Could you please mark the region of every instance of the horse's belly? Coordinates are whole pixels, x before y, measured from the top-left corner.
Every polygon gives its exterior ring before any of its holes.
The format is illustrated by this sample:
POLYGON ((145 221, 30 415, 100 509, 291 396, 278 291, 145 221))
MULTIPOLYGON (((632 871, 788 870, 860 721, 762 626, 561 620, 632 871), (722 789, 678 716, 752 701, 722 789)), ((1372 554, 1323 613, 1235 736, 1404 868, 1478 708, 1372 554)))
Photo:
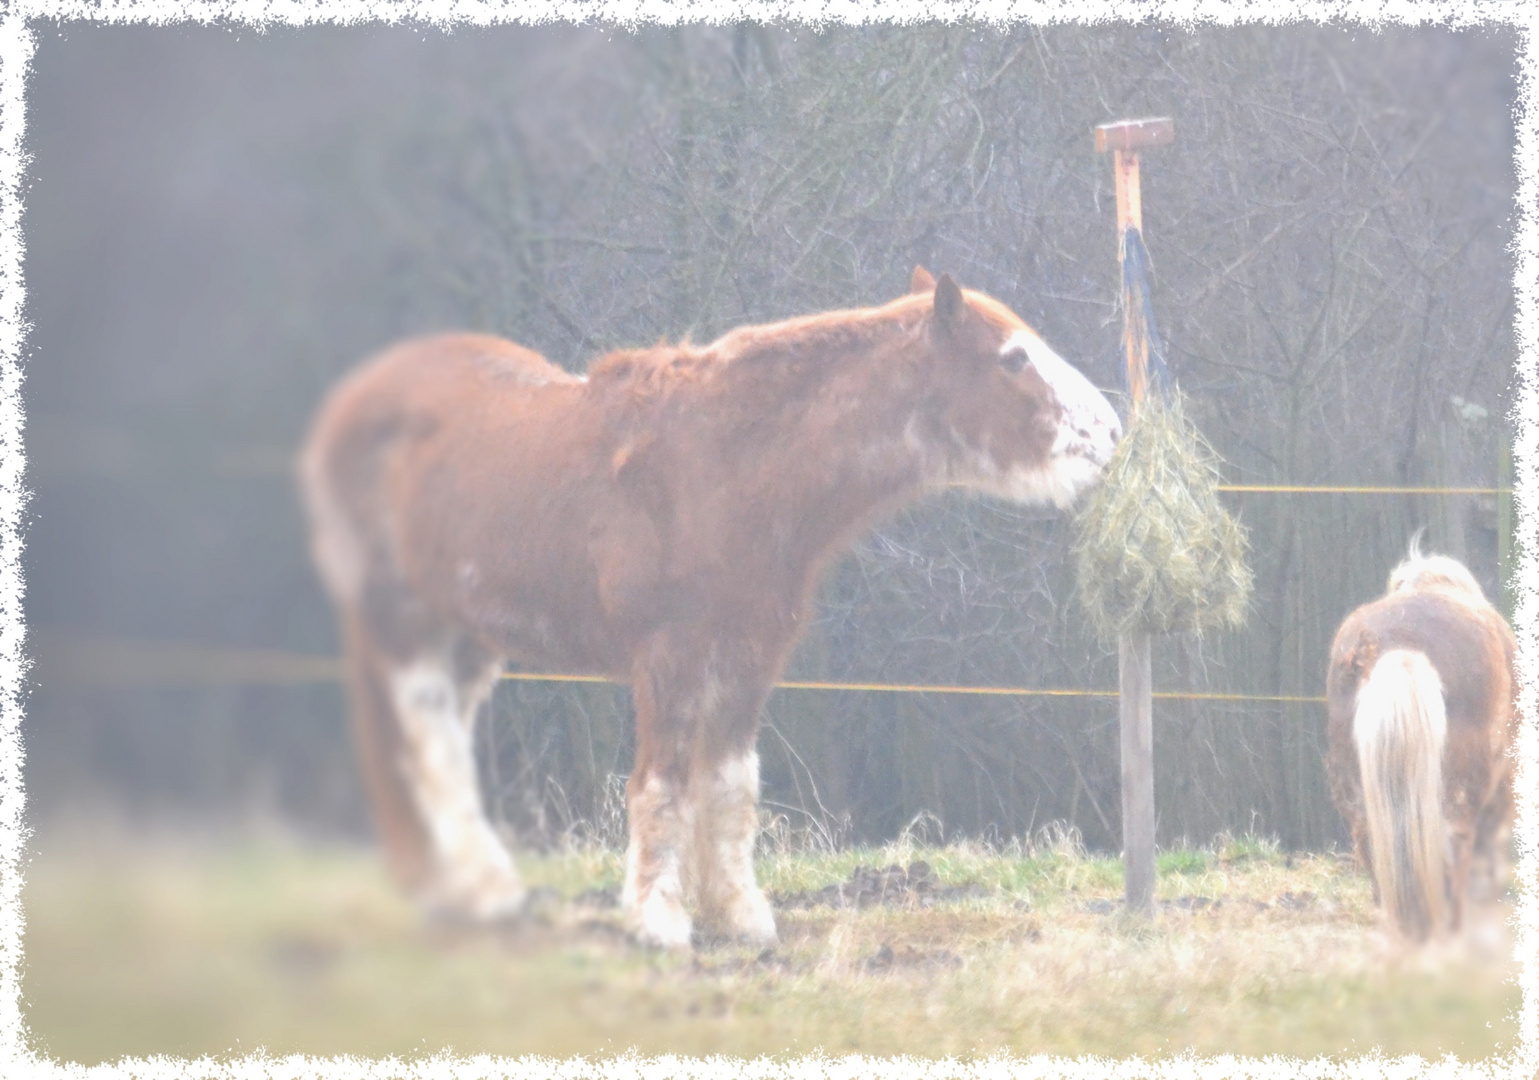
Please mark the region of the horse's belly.
MULTIPOLYGON (((476 500, 435 501, 418 516, 416 576, 423 590, 434 594, 458 624, 515 661, 559 671, 613 674, 627 670, 628 643, 623 624, 606 605, 602 582, 590 550, 594 515, 571 513, 549 487, 538 494, 521 492, 518 478, 508 477, 497 496, 476 500)), ((593 502, 592 498, 572 493, 576 502, 593 502)))
POLYGON ((604 634, 582 633, 583 625, 565 617, 564 613, 515 608, 482 606, 482 610, 472 610, 464 612, 464 622, 484 641, 495 646, 504 656, 526 668, 537 668, 556 673, 609 674, 618 668, 612 644, 604 634))
POLYGON ((526 665, 537 665, 556 672, 613 674, 626 669, 624 643, 585 582, 556 577, 536 585, 525 581, 515 588, 508 581, 489 583, 484 589, 469 591, 459 605, 459 618, 478 635, 511 659, 526 665))

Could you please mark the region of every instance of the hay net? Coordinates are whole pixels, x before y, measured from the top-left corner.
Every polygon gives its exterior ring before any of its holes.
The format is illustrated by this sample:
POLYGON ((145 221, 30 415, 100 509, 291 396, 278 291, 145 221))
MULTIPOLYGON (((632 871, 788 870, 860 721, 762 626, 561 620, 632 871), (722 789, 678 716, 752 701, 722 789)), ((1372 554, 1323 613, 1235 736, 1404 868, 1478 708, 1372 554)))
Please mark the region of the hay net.
POLYGON ((1182 395, 1174 389, 1148 394, 1136 409, 1128 433, 1119 443, 1104 480, 1075 520, 1074 553, 1078 593, 1098 635, 1108 644, 1131 632, 1167 633, 1241 626, 1245 621, 1252 584, 1246 531, 1221 505, 1216 490, 1220 477, 1218 456, 1186 417, 1182 395))

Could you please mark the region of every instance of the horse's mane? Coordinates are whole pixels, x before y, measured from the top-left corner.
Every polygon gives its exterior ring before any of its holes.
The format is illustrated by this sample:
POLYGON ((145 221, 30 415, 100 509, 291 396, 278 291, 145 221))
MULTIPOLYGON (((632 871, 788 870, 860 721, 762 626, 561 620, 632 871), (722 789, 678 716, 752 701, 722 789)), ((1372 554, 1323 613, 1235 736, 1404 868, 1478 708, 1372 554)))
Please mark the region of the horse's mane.
POLYGON ((881 307, 835 311, 788 319, 781 322, 732 328, 707 346, 695 346, 687 339, 677 344, 660 343, 650 348, 617 350, 599 357, 589 367, 588 380, 596 389, 623 388, 641 399, 655 399, 697 384, 727 365, 766 362, 792 354, 830 353, 869 344, 893 330, 900 307, 917 306, 920 298, 904 297, 881 307))
POLYGON ((1483 591, 1471 573, 1461 562, 1448 556, 1422 553, 1420 549, 1420 532, 1412 540, 1407 558, 1393 570, 1390 576, 1386 596, 1404 592, 1435 590, 1458 594, 1464 599, 1483 604, 1487 601, 1483 591))
POLYGON ((590 366, 588 373, 589 382, 596 387, 628 387, 631 393, 643 398, 654 398, 668 393, 683 384, 698 382, 710 368, 720 363, 719 359, 685 341, 677 345, 660 344, 651 348, 620 350, 603 355, 590 366))

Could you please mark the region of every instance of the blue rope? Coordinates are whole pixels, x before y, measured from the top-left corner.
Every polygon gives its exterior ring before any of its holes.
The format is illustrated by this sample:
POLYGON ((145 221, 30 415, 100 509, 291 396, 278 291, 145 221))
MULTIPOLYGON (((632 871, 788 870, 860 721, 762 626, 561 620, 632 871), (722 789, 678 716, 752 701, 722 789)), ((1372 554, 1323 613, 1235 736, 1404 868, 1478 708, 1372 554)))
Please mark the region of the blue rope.
MULTIPOLYGON (((1170 386, 1170 378, 1164 356, 1163 345, 1157 330, 1152 303, 1149 268, 1150 261, 1139 230, 1130 228, 1124 231, 1122 238, 1123 295, 1129 312, 1135 342, 1141 336, 1148 343, 1148 383, 1151 390, 1166 394, 1170 386)), ((1124 381, 1126 385, 1127 373, 1124 365, 1124 381)), ((1131 386, 1124 386, 1131 394, 1131 386)))

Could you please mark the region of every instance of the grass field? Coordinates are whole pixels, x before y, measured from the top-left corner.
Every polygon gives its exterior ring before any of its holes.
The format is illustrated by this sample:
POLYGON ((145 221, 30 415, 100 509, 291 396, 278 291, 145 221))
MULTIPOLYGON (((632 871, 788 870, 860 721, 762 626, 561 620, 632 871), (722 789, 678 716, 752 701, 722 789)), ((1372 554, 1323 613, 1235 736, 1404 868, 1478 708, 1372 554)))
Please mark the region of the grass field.
POLYGON ((216 842, 80 839, 48 840, 27 868, 24 1006, 34 1045, 48 1056, 90 1064, 126 1055, 268 1052, 371 1055, 430 1053, 723 1053, 846 1052, 963 1055, 974 1052, 1156 1054, 1182 1051, 1354 1055, 1372 1050, 1474 1059, 1514 1045, 1519 997, 1505 946, 1404 959, 1385 946, 1365 877, 1336 855, 1289 857, 1254 839, 1161 854, 1157 918, 1134 922, 1119 912, 1120 865, 1061 844, 1022 849, 899 846, 826 855, 773 853, 760 861, 760 877, 779 900, 782 943, 770 952, 709 943, 690 955, 643 952, 627 942, 611 900, 620 858, 600 849, 519 859, 539 895, 535 916, 522 926, 487 932, 425 925, 389 885, 373 852, 265 837, 216 842), (886 900, 844 907, 829 904, 840 882, 847 892, 888 888, 886 900))

